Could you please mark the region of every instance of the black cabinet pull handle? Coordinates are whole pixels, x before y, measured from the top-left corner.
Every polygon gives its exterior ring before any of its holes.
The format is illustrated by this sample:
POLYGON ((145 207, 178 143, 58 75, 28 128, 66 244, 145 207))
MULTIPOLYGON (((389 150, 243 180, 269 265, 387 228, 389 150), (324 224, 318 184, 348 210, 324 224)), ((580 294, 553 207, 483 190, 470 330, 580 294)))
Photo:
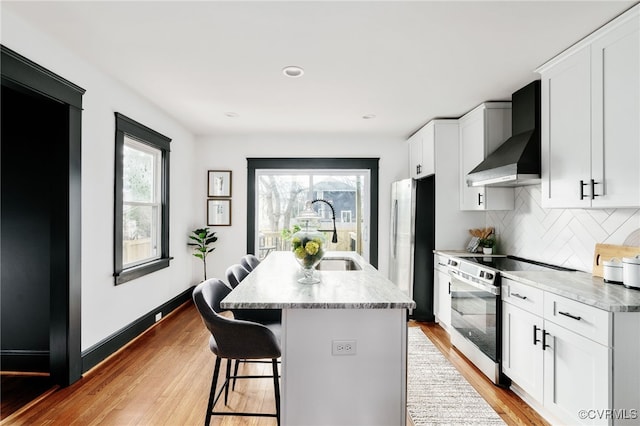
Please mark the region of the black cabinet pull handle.
POLYGON ((538 328, 534 323, 533 328, 533 344, 534 346, 537 345, 538 342, 540 342, 540 339, 537 338, 537 332, 542 329, 540 328, 538 328))
POLYGON ((581 317, 579 316, 575 316, 567 312, 558 311, 559 314, 573 319, 576 320, 581 320, 581 317))
POLYGON ((581 180, 580 181, 580 200, 583 200, 584 198, 584 186, 585 186, 588 184, 583 182, 585 181, 581 180))
POLYGON ((546 336, 551 334, 549 333, 544 330, 543 329, 542 342, 542 350, 544 350, 548 347, 550 347, 550 345, 547 345, 546 342, 546 336))
POLYGON ((511 295, 515 297, 520 299, 525 300, 527 299, 527 296, 523 296, 517 293, 511 293, 511 295))
POLYGON ((451 282, 449 282, 448 289, 448 293, 451 294, 451 282))
POLYGON ((482 205, 482 194, 478 193, 478 205, 482 205))
POLYGON ((594 197, 600 196, 597 194, 595 194, 595 185, 598 184, 599 184, 599 182, 595 182, 594 179, 592 179, 590 180, 591 190, 591 198, 592 200, 596 198, 594 197))

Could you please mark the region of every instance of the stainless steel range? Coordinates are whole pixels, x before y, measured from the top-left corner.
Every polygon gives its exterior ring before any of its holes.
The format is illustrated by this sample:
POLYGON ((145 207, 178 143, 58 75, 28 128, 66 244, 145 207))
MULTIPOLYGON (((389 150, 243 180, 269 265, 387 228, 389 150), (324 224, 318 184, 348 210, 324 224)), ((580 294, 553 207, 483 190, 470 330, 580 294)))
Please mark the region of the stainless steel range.
POLYGON ((451 343, 496 384, 508 384, 508 379, 501 375, 501 320, 500 271, 544 270, 553 269, 567 270, 568 269, 511 256, 488 256, 486 257, 453 257, 448 260, 448 272, 451 277, 451 343))

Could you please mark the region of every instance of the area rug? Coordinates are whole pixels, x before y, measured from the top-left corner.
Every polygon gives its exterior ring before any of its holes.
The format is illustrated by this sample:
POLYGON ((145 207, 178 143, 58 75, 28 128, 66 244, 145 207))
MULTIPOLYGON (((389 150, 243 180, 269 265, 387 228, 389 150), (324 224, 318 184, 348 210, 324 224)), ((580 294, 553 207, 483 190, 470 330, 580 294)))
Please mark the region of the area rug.
POLYGON ((450 425, 505 425, 504 421, 431 342, 418 327, 408 327, 408 361, 407 400, 408 412, 415 426, 437 425, 441 426, 450 425))

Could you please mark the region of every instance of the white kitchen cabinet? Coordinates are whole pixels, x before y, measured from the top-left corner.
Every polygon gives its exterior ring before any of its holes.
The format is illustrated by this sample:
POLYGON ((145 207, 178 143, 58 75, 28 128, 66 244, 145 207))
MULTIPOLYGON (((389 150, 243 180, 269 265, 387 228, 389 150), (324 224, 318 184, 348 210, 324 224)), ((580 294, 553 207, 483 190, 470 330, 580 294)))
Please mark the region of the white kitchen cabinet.
POLYGON ((460 154, 459 164, 460 176, 459 180, 460 190, 460 210, 512 210, 514 206, 514 188, 487 187, 482 186, 476 187, 469 187, 466 182, 467 174, 477 166, 492 152, 511 136, 511 102, 487 102, 480 105, 459 119, 459 133, 460 154))
POLYGON ((607 208, 640 206, 640 169, 637 165, 640 160, 640 61, 640 6, 636 6, 621 16, 539 68, 542 80, 542 206, 549 208, 607 208))
POLYGON ((607 424, 606 419, 595 418, 579 419, 579 410, 598 409, 602 411, 611 407, 609 400, 611 396, 610 389, 612 367, 611 358, 611 349, 579 335, 550 321, 544 321, 545 342, 544 361, 544 407, 560 419, 565 419, 575 424, 607 424))
POLYGON ((447 258, 441 255, 435 254, 434 259, 435 270, 434 271, 434 295, 435 307, 434 311, 437 321, 445 330, 449 329, 451 322, 451 305, 450 282, 450 277, 447 272, 446 262, 447 258))
POLYGON ((538 350, 541 344, 542 324, 542 318, 503 301, 503 319, 502 330, 503 342, 502 365, 503 372, 514 382, 537 401, 543 401, 543 367, 544 355, 542 350, 538 350))
POLYGON ((640 18, 640 8, 636 7, 629 20, 606 32, 595 40, 591 46, 592 92, 592 179, 599 184, 595 184, 596 196, 592 201, 592 207, 610 208, 615 207, 640 207, 640 18))
POLYGON ((415 179, 420 179, 435 173, 435 151, 435 122, 431 121, 409 138, 409 144, 410 166, 411 177, 415 179))
POLYGON ((564 424, 597 424, 620 425, 633 424, 636 420, 628 407, 635 406, 639 403, 640 374, 636 361, 640 355, 640 312, 609 312, 503 277, 502 284, 502 338, 502 370, 512 381, 512 389, 526 401, 542 410, 541 414, 553 422, 564 424), (580 418, 580 410, 591 410, 586 418, 580 418), (627 417, 613 419, 612 415, 627 417))
POLYGON ((544 207, 567 207, 578 208, 587 207, 591 204, 586 186, 589 182, 591 158, 590 145, 590 104, 590 51, 586 48, 575 53, 542 75, 542 147, 541 166, 542 188, 542 203, 544 207))
POLYGON ((409 152, 409 169, 411 178, 416 179, 423 177, 421 173, 422 164, 423 162, 422 158, 423 154, 422 139, 422 135, 419 129, 418 131, 411 136, 408 140, 409 152))

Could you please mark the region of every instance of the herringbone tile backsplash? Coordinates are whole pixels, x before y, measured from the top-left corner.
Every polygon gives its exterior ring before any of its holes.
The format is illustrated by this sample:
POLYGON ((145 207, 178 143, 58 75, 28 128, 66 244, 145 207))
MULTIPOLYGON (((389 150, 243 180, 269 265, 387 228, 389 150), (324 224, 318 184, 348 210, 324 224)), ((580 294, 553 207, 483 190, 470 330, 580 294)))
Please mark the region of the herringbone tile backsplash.
POLYGON ((515 187, 516 194, 515 209, 511 211, 490 211, 486 215, 487 226, 493 226, 496 230, 498 245, 497 252, 568 267, 587 272, 592 270, 595 243, 602 243, 624 245, 640 245, 640 209, 545 209, 541 207, 541 185, 515 187))

